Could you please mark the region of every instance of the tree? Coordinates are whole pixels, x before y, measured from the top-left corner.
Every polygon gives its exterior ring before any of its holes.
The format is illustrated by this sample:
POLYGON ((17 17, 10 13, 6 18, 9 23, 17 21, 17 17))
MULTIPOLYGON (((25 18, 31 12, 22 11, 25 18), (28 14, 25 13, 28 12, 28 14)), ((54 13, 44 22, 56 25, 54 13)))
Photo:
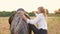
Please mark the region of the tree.
POLYGON ((60 14, 60 9, 56 10, 55 9, 55 14, 60 14))
POLYGON ((31 16, 35 16, 35 13, 34 15, 31 11, 30 13, 27 13, 31 16))
POLYGON ((60 12, 60 9, 57 10, 60 12))

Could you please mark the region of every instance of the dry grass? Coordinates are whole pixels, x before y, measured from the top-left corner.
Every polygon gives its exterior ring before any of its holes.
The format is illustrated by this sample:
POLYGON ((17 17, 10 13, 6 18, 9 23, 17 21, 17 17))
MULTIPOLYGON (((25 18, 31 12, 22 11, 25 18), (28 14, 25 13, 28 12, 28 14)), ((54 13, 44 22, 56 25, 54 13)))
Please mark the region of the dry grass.
POLYGON ((0 17, 0 34, 9 34, 10 33, 9 30, 8 18, 6 17, 0 17))
MULTIPOLYGON (((60 24, 59 21, 60 23, 60 18, 58 17, 49 17, 47 21, 48 25, 48 34, 60 34, 60 24)), ((8 21, 8 17, 0 17, 0 34, 10 34, 8 21)))

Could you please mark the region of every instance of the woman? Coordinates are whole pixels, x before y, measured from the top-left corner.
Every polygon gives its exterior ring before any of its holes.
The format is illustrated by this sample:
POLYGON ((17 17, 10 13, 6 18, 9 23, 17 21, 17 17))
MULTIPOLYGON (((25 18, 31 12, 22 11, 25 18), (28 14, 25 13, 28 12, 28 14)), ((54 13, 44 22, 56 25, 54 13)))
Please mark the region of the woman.
POLYGON ((25 19, 27 22, 27 23, 31 23, 29 24, 31 29, 32 31, 33 29, 34 34, 47 34, 47 29, 48 31, 47 27, 46 18, 46 13, 43 7, 38 7, 38 11, 36 12, 34 12, 36 16, 35 19, 32 20, 25 17, 27 16, 24 15, 22 16, 24 20, 25 19), (30 24, 36 24, 38 26, 36 27, 33 25, 30 24))

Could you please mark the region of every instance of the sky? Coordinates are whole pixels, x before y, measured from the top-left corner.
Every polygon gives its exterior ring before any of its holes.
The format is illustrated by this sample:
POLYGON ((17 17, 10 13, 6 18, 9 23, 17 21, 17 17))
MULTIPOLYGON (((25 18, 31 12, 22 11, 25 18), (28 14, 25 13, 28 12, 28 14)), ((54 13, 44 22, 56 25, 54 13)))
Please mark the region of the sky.
POLYGON ((0 11, 10 11, 17 10, 19 8, 24 8, 27 12, 36 11, 38 10, 36 9, 40 6, 44 6, 43 7, 48 9, 49 11, 49 13, 54 13, 54 10, 56 10, 60 8, 60 0, 0 0, 0 11))

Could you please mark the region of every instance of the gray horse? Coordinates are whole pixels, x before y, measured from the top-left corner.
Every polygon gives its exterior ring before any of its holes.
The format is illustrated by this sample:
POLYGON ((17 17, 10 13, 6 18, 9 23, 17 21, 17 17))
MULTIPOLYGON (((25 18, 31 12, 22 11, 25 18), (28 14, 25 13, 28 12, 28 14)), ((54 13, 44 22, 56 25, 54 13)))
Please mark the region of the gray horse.
MULTIPOLYGON (((22 13, 20 12, 16 12, 16 13, 10 16, 9 21, 11 34, 31 34, 31 29, 30 31, 29 26, 25 20, 23 20, 21 16, 22 16, 22 13)), ((26 17, 30 19, 30 17, 29 16, 25 14, 26 17)))

